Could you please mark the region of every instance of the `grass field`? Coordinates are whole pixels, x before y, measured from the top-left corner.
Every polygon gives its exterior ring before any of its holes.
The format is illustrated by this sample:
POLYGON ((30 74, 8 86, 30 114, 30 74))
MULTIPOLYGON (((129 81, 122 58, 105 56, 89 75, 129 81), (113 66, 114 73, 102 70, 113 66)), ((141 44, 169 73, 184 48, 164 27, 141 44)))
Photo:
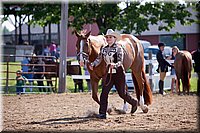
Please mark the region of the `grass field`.
MULTIPOLYGON (((16 75, 15 73, 16 71, 21 69, 20 62, 10 62, 9 69, 8 69, 11 73, 8 74, 8 77, 12 79, 15 79, 13 80, 8 80, 8 93, 15 93, 16 89, 15 85, 16 83, 16 79, 15 81, 16 75)), ((66 86, 67 90, 65 91, 70 92, 74 92, 74 83, 71 77, 72 76, 66 76, 66 86)), ((0 77, 1 77, 2 81, 1 79, 1 86, 3 91, 5 92, 6 80, 2 80, 6 78, 6 73, 1 73, 0 77)), ((88 91, 87 88, 87 84, 85 80, 83 80, 83 85, 84 91, 88 91)), ((7 70, 7 66, 5 65, 1 65, 1 69, 2 71, 6 71, 7 70)), ((38 89, 37 88, 33 88, 34 93, 35 92, 38 92, 38 89)), ((36 86, 37 86, 37 82, 35 81, 33 85, 36 86)), ((58 89, 58 84, 59 78, 57 80, 57 87, 58 89)), ((46 82, 47 81, 44 81, 44 85, 47 85, 46 82)), ((27 92, 29 92, 29 89, 26 89, 27 92)), ((84 71, 82 68, 82 73, 84 73, 84 71)), ((29 83, 27 82, 26 84, 28 85, 29 83)), ((7 64, 5 63, 0 63, 3 64, 7 64)), ((55 84, 55 82, 52 83, 55 84)), ((53 79, 55 79, 54 77, 53 79)))
MULTIPOLYGON (((11 62, 9 63, 13 65, 9 65, 9 71, 13 73, 9 73, 9 78, 15 79, 16 75, 15 73, 16 71, 21 69, 20 62, 11 62)), ((66 84, 67 92, 74 92, 74 83, 71 77, 69 76, 67 76, 66 79, 66 84)), ((8 88, 8 93, 15 93, 16 89, 15 85, 16 83, 16 81, 14 80, 9 80, 8 83, 9 87, 8 88)), ((197 78, 193 77, 192 79, 191 77, 191 92, 196 92, 197 90, 197 78)), ((6 78, 6 73, 1 73, 1 83, 2 91, 4 91, 5 93, 6 80, 2 80, 6 78)), ((83 80, 83 83, 84 91, 88 91, 87 88, 87 84, 85 80, 83 80)), ((2 71, 6 71, 7 68, 6 65, 1 65, 1 69, 2 71)), ((34 92, 38 92, 38 89, 37 88, 33 88, 33 89, 34 92)), ((37 86, 37 82, 34 82, 34 86, 37 86)), ((58 79, 57 81, 57 89, 58 87, 58 79)), ((84 71, 82 68, 82 73, 84 73, 84 71)), ((29 89, 28 89, 25 91, 29 92, 29 89)), ((44 85, 46 85, 46 82, 44 82, 44 85)), ((4 64, 6 63, 2 63, 0 64, 4 64)), ((193 71, 192 74, 194 73, 193 71)), ((101 91, 100 89, 98 90, 101 91)), ((98 87, 100 88, 102 87, 98 87)))

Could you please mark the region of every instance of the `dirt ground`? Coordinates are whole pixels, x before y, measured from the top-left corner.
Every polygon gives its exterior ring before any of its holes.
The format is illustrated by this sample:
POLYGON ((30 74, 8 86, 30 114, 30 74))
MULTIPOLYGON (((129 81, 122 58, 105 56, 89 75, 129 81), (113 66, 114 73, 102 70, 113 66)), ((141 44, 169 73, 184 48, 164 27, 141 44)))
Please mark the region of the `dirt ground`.
MULTIPOLYGON (((165 96, 157 94, 153 94, 153 104, 149 106, 149 111, 146 115, 139 107, 134 114, 130 114, 131 107, 129 104, 129 109, 126 114, 114 114, 109 115, 107 119, 100 120, 96 118, 88 117, 90 115, 94 113, 98 113, 99 106, 92 100, 91 93, 67 93, 63 94, 27 94, 19 96, 13 95, 8 96, 2 95, 3 105, 3 131, 19 131, 32 132, 30 131, 42 132, 46 131, 49 132, 53 131, 73 132, 77 131, 78 132, 96 132, 115 131, 113 132, 130 131, 140 132, 147 131, 165 131, 198 132, 199 128, 198 119, 198 111, 197 107, 198 101, 197 95, 181 96, 169 94, 165 96)), ((114 106, 117 108, 122 108, 123 100, 119 97, 117 93, 109 94, 109 106, 114 106)), ((135 97, 135 93, 131 95, 135 97)))

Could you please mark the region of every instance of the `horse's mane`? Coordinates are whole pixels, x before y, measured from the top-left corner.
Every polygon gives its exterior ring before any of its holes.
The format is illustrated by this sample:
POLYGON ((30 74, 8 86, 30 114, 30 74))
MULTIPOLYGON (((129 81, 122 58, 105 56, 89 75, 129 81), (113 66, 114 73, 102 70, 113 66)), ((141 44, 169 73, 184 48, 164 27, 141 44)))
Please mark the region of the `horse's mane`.
POLYGON ((90 38, 90 40, 94 46, 98 47, 106 44, 106 40, 104 36, 102 35, 94 36, 90 35, 88 38, 89 40, 90 38))

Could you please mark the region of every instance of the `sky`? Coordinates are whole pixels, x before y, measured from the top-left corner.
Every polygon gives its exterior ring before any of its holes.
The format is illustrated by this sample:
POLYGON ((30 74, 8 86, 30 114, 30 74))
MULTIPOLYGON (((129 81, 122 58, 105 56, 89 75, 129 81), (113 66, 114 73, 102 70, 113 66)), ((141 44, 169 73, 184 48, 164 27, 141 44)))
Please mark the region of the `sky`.
MULTIPOLYGON (((6 27, 9 31, 13 31, 15 29, 14 25, 10 22, 12 21, 7 20, 9 21, 5 21, 2 25, 2 27, 6 27)), ((10 15, 11 20, 14 22, 14 16, 12 15, 10 15)), ((1 15, 1 19, 3 16, 4 15, 1 15)))

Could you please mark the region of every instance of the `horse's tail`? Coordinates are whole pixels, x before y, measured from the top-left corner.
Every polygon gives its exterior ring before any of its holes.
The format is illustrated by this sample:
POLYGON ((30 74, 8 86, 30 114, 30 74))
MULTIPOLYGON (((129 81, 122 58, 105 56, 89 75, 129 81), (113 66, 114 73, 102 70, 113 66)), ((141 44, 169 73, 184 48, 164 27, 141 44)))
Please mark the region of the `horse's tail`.
POLYGON ((190 83, 191 69, 191 64, 190 66, 191 63, 189 59, 185 56, 184 55, 182 62, 182 71, 181 69, 182 73, 182 77, 181 77, 183 88, 187 88, 189 91, 190 87, 190 83))
POLYGON ((144 80, 144 92, 143 90, 144 100, 146 105, 150 105, 152 102, 152 92, 147 79, 145 73, 143 69, 142 74, 142 76, 144 80))
MULTIPOLYGON (((152 102, 152 93, 150 87, 146 78, 146 76, 144 70, 142 70, 142 76, 144 80, 144 92, 143 90, 144 101, 146 105, 150 105, 152 102)), ((136 79, 134 75, 132 74, 134 85, 136 87, 134 87, 136 90, 136 95, 138 100, 140 100, 140 92, 138 84, 136 79)))

